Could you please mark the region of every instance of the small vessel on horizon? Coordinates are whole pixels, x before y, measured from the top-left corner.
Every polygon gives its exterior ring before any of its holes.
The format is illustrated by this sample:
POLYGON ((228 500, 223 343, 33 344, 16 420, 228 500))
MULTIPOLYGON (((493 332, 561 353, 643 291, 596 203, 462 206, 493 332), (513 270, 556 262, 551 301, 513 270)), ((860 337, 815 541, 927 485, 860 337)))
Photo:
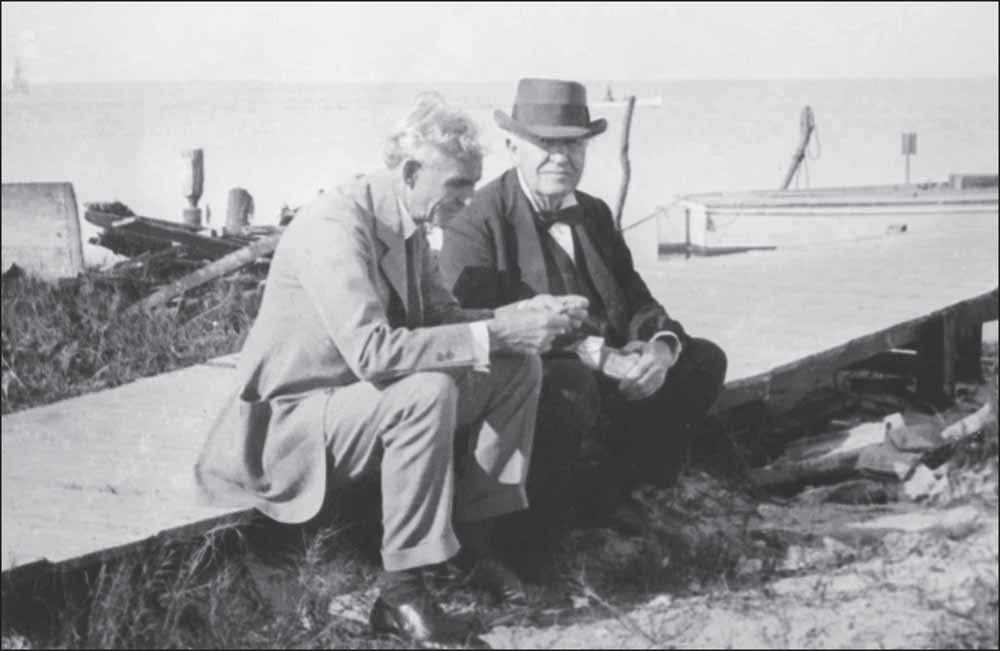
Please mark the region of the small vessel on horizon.
POLYGON ((25 95, 29 94, 29 84, 24 74, 23 67, 20 61, 15 61, 14 67, 12 73, 8 86, 4 90, 6 94, 21 95, 25 95))
MULTIPOLYGON (((620 98, 616 98, 609 84, 606 89, 603 99, 592 103, 592 106, 598 108, 614 108, 627 106, 628 102, 627 96, 620 98)), ((662 106, 662 96, 658 95, 647 97, 636 97, 635 106, 653 107, 654 108, 662 106)))

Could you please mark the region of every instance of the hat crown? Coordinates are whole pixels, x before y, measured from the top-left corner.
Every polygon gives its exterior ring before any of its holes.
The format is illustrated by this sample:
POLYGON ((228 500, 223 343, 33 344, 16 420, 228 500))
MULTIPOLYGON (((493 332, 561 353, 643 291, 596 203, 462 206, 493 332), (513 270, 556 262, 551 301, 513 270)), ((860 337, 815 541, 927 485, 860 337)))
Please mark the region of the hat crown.
POLYGON ((524 123, 548 126, 568 126, 585 127, 591 122, 586 100, 586 88, 577 82, 549 79, 527 78, 519 81, 511 117, 524 123))
POLYGON ((588 138, 603 132, 607 125, 606 120, 599 119, 592 122, 587 104, 586 89, 580 82, 541 78, 521 78, 518 83, 513 108, 509 117, 501 111, 495 111, 494 115, 501 128, 521 135, 557 139, 588 138))
POLYGON ((514 103, 515 107, 520 104, 560 104, 587 107, 586 88, 580 82, 535 78, 527 78, 519 80, 514 103))

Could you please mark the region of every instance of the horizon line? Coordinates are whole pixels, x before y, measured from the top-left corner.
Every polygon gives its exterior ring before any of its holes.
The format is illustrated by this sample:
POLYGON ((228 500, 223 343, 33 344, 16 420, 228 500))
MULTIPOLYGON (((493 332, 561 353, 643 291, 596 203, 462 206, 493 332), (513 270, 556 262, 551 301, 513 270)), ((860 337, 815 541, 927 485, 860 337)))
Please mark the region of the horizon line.
MULTIPOLYGON (((515 83, 520 77, 505 79, 483 80, 456 80, 452 79, 411 81, 407 80, 308 80, 218 79, 169 79, 89 80, 28 81, 33 86, 136 84, 206 84, 221 83, 240 84, 320 86, 325 85, 378 85, 391 84, 410 85, 433 84, 456 84, 487 85, 509 83, 515 83)), ((607 78, 574 79, 582 83, 610 83, 633 84, 672 82, 725 81, 877 81, 932 80, 937 81, 1000 80, 999 75, 979 75, 945 76, 922 75, 918 76, 802 76, 723 77, 706 76, 702 77, 667 77, 652 79, 629 79, 607 78)))

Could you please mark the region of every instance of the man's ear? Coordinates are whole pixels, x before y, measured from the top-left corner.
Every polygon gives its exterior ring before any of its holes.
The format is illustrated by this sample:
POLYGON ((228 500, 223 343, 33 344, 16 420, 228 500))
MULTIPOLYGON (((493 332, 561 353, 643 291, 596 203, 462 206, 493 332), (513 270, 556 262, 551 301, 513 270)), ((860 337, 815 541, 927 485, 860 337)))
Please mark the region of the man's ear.
POLYGON ((416 179, 422 166, 420 162, 412 159, 407 159, 403 165, 403 178, 406 185, 412 189, 415 185, 416 179))

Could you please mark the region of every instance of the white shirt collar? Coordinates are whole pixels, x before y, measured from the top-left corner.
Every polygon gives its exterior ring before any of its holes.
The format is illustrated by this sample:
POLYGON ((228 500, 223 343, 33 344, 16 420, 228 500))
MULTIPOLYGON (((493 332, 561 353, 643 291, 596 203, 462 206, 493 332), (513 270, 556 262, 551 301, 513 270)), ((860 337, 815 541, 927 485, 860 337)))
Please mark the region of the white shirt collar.
MULTIPOLYGON (((541 214, 541 209, 535 197, 528 187, 525 179, 519 167, 516 167, 517 174, 520 186, 522 190, 534 209, 536 213, 541 214)), ((569 192, 563 199, 558 209, 563 209, 576 206, 578 202, 575 197, 575 192, 569 192)))
POLYGON ((417 229, 417 225, 402 200, 397 195, 397 203, 401 219, 401 223, 402 235, 404 239, 408 239, 417 229))

